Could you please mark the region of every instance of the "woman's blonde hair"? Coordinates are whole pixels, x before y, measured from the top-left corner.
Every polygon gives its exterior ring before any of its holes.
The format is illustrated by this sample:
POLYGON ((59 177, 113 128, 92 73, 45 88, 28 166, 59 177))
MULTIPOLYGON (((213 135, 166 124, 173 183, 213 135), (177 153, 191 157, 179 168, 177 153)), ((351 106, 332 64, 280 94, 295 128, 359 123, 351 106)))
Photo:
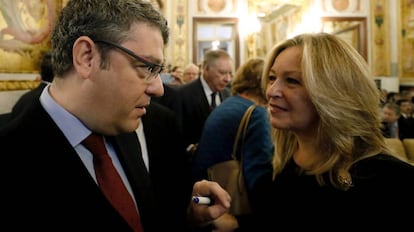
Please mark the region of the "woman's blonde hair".
MULTIPOLYGON (((303 34, 287 40, 275 46, 268 55, 263 73, 262 85, 265 90, 269 81, 269 71, 278 55, 287 48, 297 46, 302 47, 302 58, 301 63, 303 83, 320 118, 318 123, 317 130, 316 144, 324 161, 320 166, 308 171, 309 174, 314 174, 321 185, 325 183, 322 174, 329 172, 329 180, 335 187, 346 190, 350 187, 348 183, 344 183, 342 172, 350 178, 349 170, 352 164, 361 159, 381 153, 389 153, 380 129, 381 120, 379 112, 380 95, 366 61, 350 44, 336 36, 325 33, 316 33, 312 34, 303 34)), ((297 137, 289 130, 280 130, 273 128, 272 132, 275 144, 275 153, 273 163, 275 176, 282 170, 297 148, 297 137)))

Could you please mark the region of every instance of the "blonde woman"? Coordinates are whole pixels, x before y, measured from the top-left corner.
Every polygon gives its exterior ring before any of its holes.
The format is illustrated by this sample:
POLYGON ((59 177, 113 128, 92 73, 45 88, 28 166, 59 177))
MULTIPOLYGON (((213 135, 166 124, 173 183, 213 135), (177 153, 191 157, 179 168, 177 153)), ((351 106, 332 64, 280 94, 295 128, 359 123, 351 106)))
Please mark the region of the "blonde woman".
POLYGON ((338 37, 324 33, 298 35, 274 47, 268 56, 263 73, 263 83, 269 103, 268 108, 275 147, 273 162, 273 176, 266 176, 255 182, 253 200, 260 228, 291 228, 324 229, 343 228, 369 225, 371 229, 386 225, 400 226, 405 224, 405 208, 412 209, 414 205, 412 199, 414 195, 414 167, 410 164, 394 157, 387 148, 380 129, 381 118, 378 109, 380 98, 379 93, 366 62, 353 47, 338 37))

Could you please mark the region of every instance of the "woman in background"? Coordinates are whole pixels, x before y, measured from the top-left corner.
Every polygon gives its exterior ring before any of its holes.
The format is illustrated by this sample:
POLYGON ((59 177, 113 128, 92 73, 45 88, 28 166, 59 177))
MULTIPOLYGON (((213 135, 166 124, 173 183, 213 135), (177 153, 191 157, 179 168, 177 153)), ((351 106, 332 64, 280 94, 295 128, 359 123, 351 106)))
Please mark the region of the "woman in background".
MULTIPOLYGON (((241 119, 248 107, 254 104, 257 105, 250 118, 242 150, 243 156, 243 168, 247 189, 250 190, 254 182, 262 175, 272 172, 271 162, 273 150, 268 113, 265 107, 267 102, 261 84, 261 79, 264 62, 264 59, 254 58, 249 60, 237 70, 231 84, 232 95, 225 100, 211 112, 205 123, 197 151, 193 158, 192 168, 194 181, 208 179, 207 173, 207 169, 213 165, 223 161, 230 160, 234 142, 241 119)), ((247 215, 238 216, 238 221, 239 227, 237 231, 251 231, 247 215)))

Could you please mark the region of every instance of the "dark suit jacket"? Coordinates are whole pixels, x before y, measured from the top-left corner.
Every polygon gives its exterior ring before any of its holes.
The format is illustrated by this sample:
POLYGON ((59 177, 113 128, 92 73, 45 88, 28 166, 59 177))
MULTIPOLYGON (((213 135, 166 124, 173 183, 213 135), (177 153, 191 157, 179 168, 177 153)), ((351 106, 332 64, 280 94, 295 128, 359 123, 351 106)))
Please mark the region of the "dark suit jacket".
POLYGON ((147 108, 147 112, 142 118, 149 159, 149 169, 151 180, 155 190, 155 195, 157 199, 161 199, 163 208, 162 215, 162 224, 171 226, 169 228, 182 228, 177 231, 183 231, 187 224, 186 219, 188 203, 191 196, 192 188, 189 162, 182 139, 182 134, 177 122, 175 112, 153 101, 147 108))
POLYGON ((178 86, 166 85, 168 84, 163 83, 164 91, 164 92, 163 96, 157 97, 153 97, 151 98, 151 102, 156 102, 174 111, 175 112, 180 112, 181 108, 180 109, 181 106, 179 101, 178 98, 179 97, 177 91, 178 86))
POLYGON ((40 95, 44 88, 45 86, 46 88, 47 84, 43 82, 40 82, 38 86, 35 88, 25 93, 19 98, 15 104, 12 109, 12 113, 15 114, 16 114, 25 110, 26 107, 34 103, 37 98, 39 98, 40 95))
MULTIPOLYGON (((38 99, 27 109, 0 129, 0 141, 2 164, 0 179, 2 196, 0 204, 5 213, 1 225, 15 231, 31 230, 48 231, 130 231, 127 224, 105 198, 74 149, 47 113, 40 104, 38 99)), ((163 224, 156 220, 167 216, 161 213, 162 207, 158 208, 154 195, 149 176, 139 152, 137 137, 135 132, 107 138, 112 142, 131 185, 139 210, 142 222, 146 232, 153 231, 161 231, 163 224)))
POLYGON ((391 138, 391 134, 390 127, 389 127, 387 122, 383 121, 381 123, 381 129, 383 136, 387 138, 391 138))
POLYGON ((6 124, 12 119, 12 114, 11 112, 7 112, 7 113, 0 114, 0 127, 6 124))
POLYGON ((406 138, 414 138, 414 119, 413 117, 407 118, 402 117, 404 116, 400 116, 399 120, 398 118, 399 130, 399 136, 401 140, 405 139, 406 138))
MULTIPOLYGON (((398 135, 400 140, 403 140, 407 138, 414 138, 414 118, 411 118, 413 117, 407 119, 402 116, 400 116, 400 118, 398 120, 398 135)), ((381 126, 382 134, 385 136, 383 137, 390 138, 391 136, 391 132, 389 127, 387 123, 386 122, 382 122, 382 128, 381 126)))
MULTIPOLYGON (((181 115, 182 123, 183 127, 184 139, 186 145, 198 143, 206 119, 210 113, 210 106, 204 92, 200 77, 193 81, 179 87, 178 89, 179 99, 182 104, 181 115)), ((230 89, 226 88, 220 92, 220 97, 222 101, 231 95, 230 89)))

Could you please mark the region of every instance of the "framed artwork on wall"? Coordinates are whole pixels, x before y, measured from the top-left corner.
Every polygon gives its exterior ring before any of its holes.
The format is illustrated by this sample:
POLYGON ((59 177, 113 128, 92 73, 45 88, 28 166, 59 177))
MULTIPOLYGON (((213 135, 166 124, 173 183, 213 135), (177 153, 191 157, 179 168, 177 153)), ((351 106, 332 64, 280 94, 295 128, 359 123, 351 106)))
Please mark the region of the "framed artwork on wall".
POLYGON ((0 73, 38 73, 38 65, 45 51, 50 50, 50 34, 57 16, 59 9, 61 9, 61 1, 51 0, 34 0, 30 1, 20 0, 11 0, 7 1, 1 1, 0 10, 0 60, 3 60, 0 64, 0 73))
POLYGON ((2 0, 0 6, 0 91, 24 90, 35 88, 39 82, 38 77, 40 70, 40 63, 44 53, 50 49, 50 35, 59 12, 68 0, 2 0))
POLYGON ((367 42, 367 21, 365 17, 322 17, 322 31, 333 34, 337 35, 349 42, 354 48, 358 50, 361 55, 368 61, 367 42))

